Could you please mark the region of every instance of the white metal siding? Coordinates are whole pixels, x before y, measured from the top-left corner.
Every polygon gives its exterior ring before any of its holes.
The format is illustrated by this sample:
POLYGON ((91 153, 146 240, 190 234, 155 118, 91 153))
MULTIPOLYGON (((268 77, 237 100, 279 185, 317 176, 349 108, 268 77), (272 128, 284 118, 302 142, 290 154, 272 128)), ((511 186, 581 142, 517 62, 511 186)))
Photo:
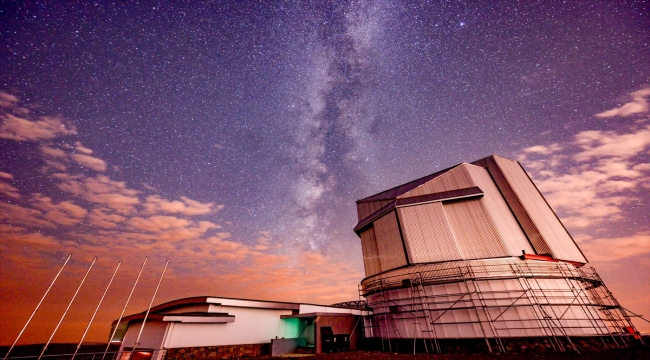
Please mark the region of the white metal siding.
POLYGON ((527 175, 518 163, 514 161, 498 157, 494 157, 495 161, 514 193, 534 224, 536 229, 552 255, 556 258, 566 260, 581 262, 587 262, 581 253, 577 246, 527 175))
POLYGON ((450 228, 443 209, 442 202, 432 203, 398 208, 399 216, 406 246, 411 262, 416 263, 431 262, 462 259, 460 252, 450 228))
POLYGON ((292 314, 292 310, 276 310, 228 307, 223 306, 220 310, 235 316, 235 321, 231 323, 219 324, 175 323, 171 332, 168 336, 165 344, 165 348, 230 345, 269 343, 271 339, 277 336, 284 336, 286 323, 281 320, 279 316, 292 314))
POLYGON ((535 253, 530 242, 527 238, 505 200, 487 170, 483 167, 467 164, 467 169, 473 180, 485 194, 481 200, 487 211, 499 235, 502 242, 508 251, 508 255, 517 256, 521 255, 523 249, 528 254, 535 253))
POLYGON ((375 232, 373 227, 361 232, 361 240, 363 257, 364 265, 366 276, 370 276, 378 273, 382 271, 379 259, 376 240, 375 232))
POLYGON ((505 246, 502 244, 498 230, 492 221, 481 199, 469 199, 471 200, 456 201, 443 204, 443 208, 451 225, 452 230, 455 238, 465 259, 476 259, 480 258, 509 256, 510 255, 505 246))
POLYGON ((406 265, 406 259, 403 246, 400 235, 395 211, 388 212, 389 213, 374 221, 374 226, 377 243, 377 248, 382 271, 384 271, 401 266, 406 265))

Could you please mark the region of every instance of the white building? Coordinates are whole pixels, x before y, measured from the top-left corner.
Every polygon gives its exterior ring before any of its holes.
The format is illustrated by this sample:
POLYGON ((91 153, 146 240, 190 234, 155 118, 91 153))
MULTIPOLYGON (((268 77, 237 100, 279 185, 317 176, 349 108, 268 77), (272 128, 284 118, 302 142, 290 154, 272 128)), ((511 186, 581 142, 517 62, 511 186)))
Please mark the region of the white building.
MULTIPOLYGON (((169 349, 196 349, 208 347, 229 347, 230 351, 238 345, 253 345, 262 346, 274 342, 274 352, 289 352, 299 345, 313 346, 316 353, 322 352, 320 330, 324 327, 330 327, 335 334, 345 334, 349 336, 350 347, 354 348, 361 333, 360 310, 331 306, 203 296, 181 299, 161 304, 152 308, 147 318, 145 327, 133 353, 135 359, 164 359, 169 349)), ((146 311, 124 317, 119 325, 114 322, 112 327, 119 326, 111 342, 121 342, 120 351, 121 359, 128 359, 131 353, 143 323, 146 311)))

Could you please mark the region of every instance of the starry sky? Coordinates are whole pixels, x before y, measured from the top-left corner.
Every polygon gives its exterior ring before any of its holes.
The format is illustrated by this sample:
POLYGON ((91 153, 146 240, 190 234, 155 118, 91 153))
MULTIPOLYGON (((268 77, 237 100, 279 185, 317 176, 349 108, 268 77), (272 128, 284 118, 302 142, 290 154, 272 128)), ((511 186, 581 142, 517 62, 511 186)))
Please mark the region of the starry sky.
MULTIPOLYGON (((0 344, 11 344, 69 253, 73 257, 19 343, 45 343, 93 258, 99 258, 53 341, 77 343, 118 261, 124 262, 85 340, 106 341, 112 320, 117 318, 145 256, 150 257, 127 314, 146 309, 166 259, 171 259, 155 303, 195 294, 329 304, 358 298, 357 285, 364 276, 360 242, 352 230, 356 222, 355 200, 456 164, 495 154, 521 161, 588 257, 625 308, 650 316, 650 48, 650 7, 647 1, 578 1, 404 2, 400 1, 194 2, 186 4, 146 1, 138 3, 25 1, 0 4, 0 296, 0 344)), ((636 322, 640 329, 650 331, 648 323, 636 322)))

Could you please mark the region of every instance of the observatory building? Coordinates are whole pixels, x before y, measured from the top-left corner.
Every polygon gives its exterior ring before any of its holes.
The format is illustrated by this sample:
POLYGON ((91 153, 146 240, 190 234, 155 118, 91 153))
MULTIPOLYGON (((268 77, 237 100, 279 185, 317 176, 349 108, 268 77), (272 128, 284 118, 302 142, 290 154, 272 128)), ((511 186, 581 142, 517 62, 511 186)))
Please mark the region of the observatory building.
POLYGON ((391 344, 405 340, 427 351, 442 352, 454 338, 490 351, 505 352, 513 341, 539 341, 559 351, 573 348, 577 337, 627 347, 638 334, 627 314, 594 270, 585 266, 589 262, 520 164, 495 155, 470 163, 463 163, 357 201, 359 221, 354 230, 361 240, 366 277, 361 282, 360 295, 366 299, 327 306, 319 305, 217 297, 196 297, 174 300, 115 321, 110 341, 121 344, 116 360, 178 360, 225 356, 261 354, 267 346, 271 355, 282 355, 304 347, 317 353, 362 347, 373 348, 381 340, 381 347, 393 351, 391 344))
POLYGON ((503 338, 546 337, 558 351, 573 346, 571 336, 600 336, 624 343, 637 332, 627 315, 593 269, 586 269, 587 259, 522 167, 518 162, 493 155, 470 163, 463 163, 357 201, 358 223, 354 229, 361 239, 366 278, 362 280, 360 290, 372 312, 364 320, 365 336, 369 338, 392 339, 425 339, 435 351, 440 351, 439 339, 483 338, 490 351, 504 351, 503 338))

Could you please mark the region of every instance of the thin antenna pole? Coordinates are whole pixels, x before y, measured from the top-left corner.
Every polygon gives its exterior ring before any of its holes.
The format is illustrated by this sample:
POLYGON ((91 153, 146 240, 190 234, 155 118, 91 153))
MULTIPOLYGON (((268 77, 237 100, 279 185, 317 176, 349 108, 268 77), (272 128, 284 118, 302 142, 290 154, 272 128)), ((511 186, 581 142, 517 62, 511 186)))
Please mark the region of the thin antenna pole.
POLYGON ((70 254, 66 259, 63 265, 47 289, 45 293, 39 302, 29 318, 13 343, 5 355, 3 360, 7 359, 10 353, 27 327, 30 322, 42 303, 52 287, 67 264, 70 259, 72 255, 70 254))
POLYGON ((115 334, 123 316, 131 298, 141 275, 148 259, 148 255, 144 261, 140 270, 133 286, 125 304, 121 313, 113 330, 109 339, 108 344, 102 357, 101 360, 105 360, 104 359, 109 349, 112 340, 115 334))
POLYGON ((122 262, 123 261, 119 261, 117 266, 104 292, 88 324, 74 353, 71 358, 71 360, 73 360, 78 352, 85 337, 98 311, 109 288, 112 283, 117 272, 122 262))
POLYGON ((47 342, 38 358, 40 360, 45 352, 52 339, 62 322, 65 317, 83 284, 96 261, 98 257, 95 257, 92 262, 83 278, 76 291, 69 303, 64 313, 58 323, 47 342))
POLYGON ((169 262, 169 259, 167 259, 166 263, 162 271, 161 276, 157 285, 149 306, 145 315, 142 326, 140 328, 139 332, 132 349, 130 355, 128 359, 132 359, 134 351, 135 351, 136 347, 139 343, 139 340, 145 326, 147 318, 151 309, 154 300, 159 288, 161 282, 163 278, 164 274, 169 262))

